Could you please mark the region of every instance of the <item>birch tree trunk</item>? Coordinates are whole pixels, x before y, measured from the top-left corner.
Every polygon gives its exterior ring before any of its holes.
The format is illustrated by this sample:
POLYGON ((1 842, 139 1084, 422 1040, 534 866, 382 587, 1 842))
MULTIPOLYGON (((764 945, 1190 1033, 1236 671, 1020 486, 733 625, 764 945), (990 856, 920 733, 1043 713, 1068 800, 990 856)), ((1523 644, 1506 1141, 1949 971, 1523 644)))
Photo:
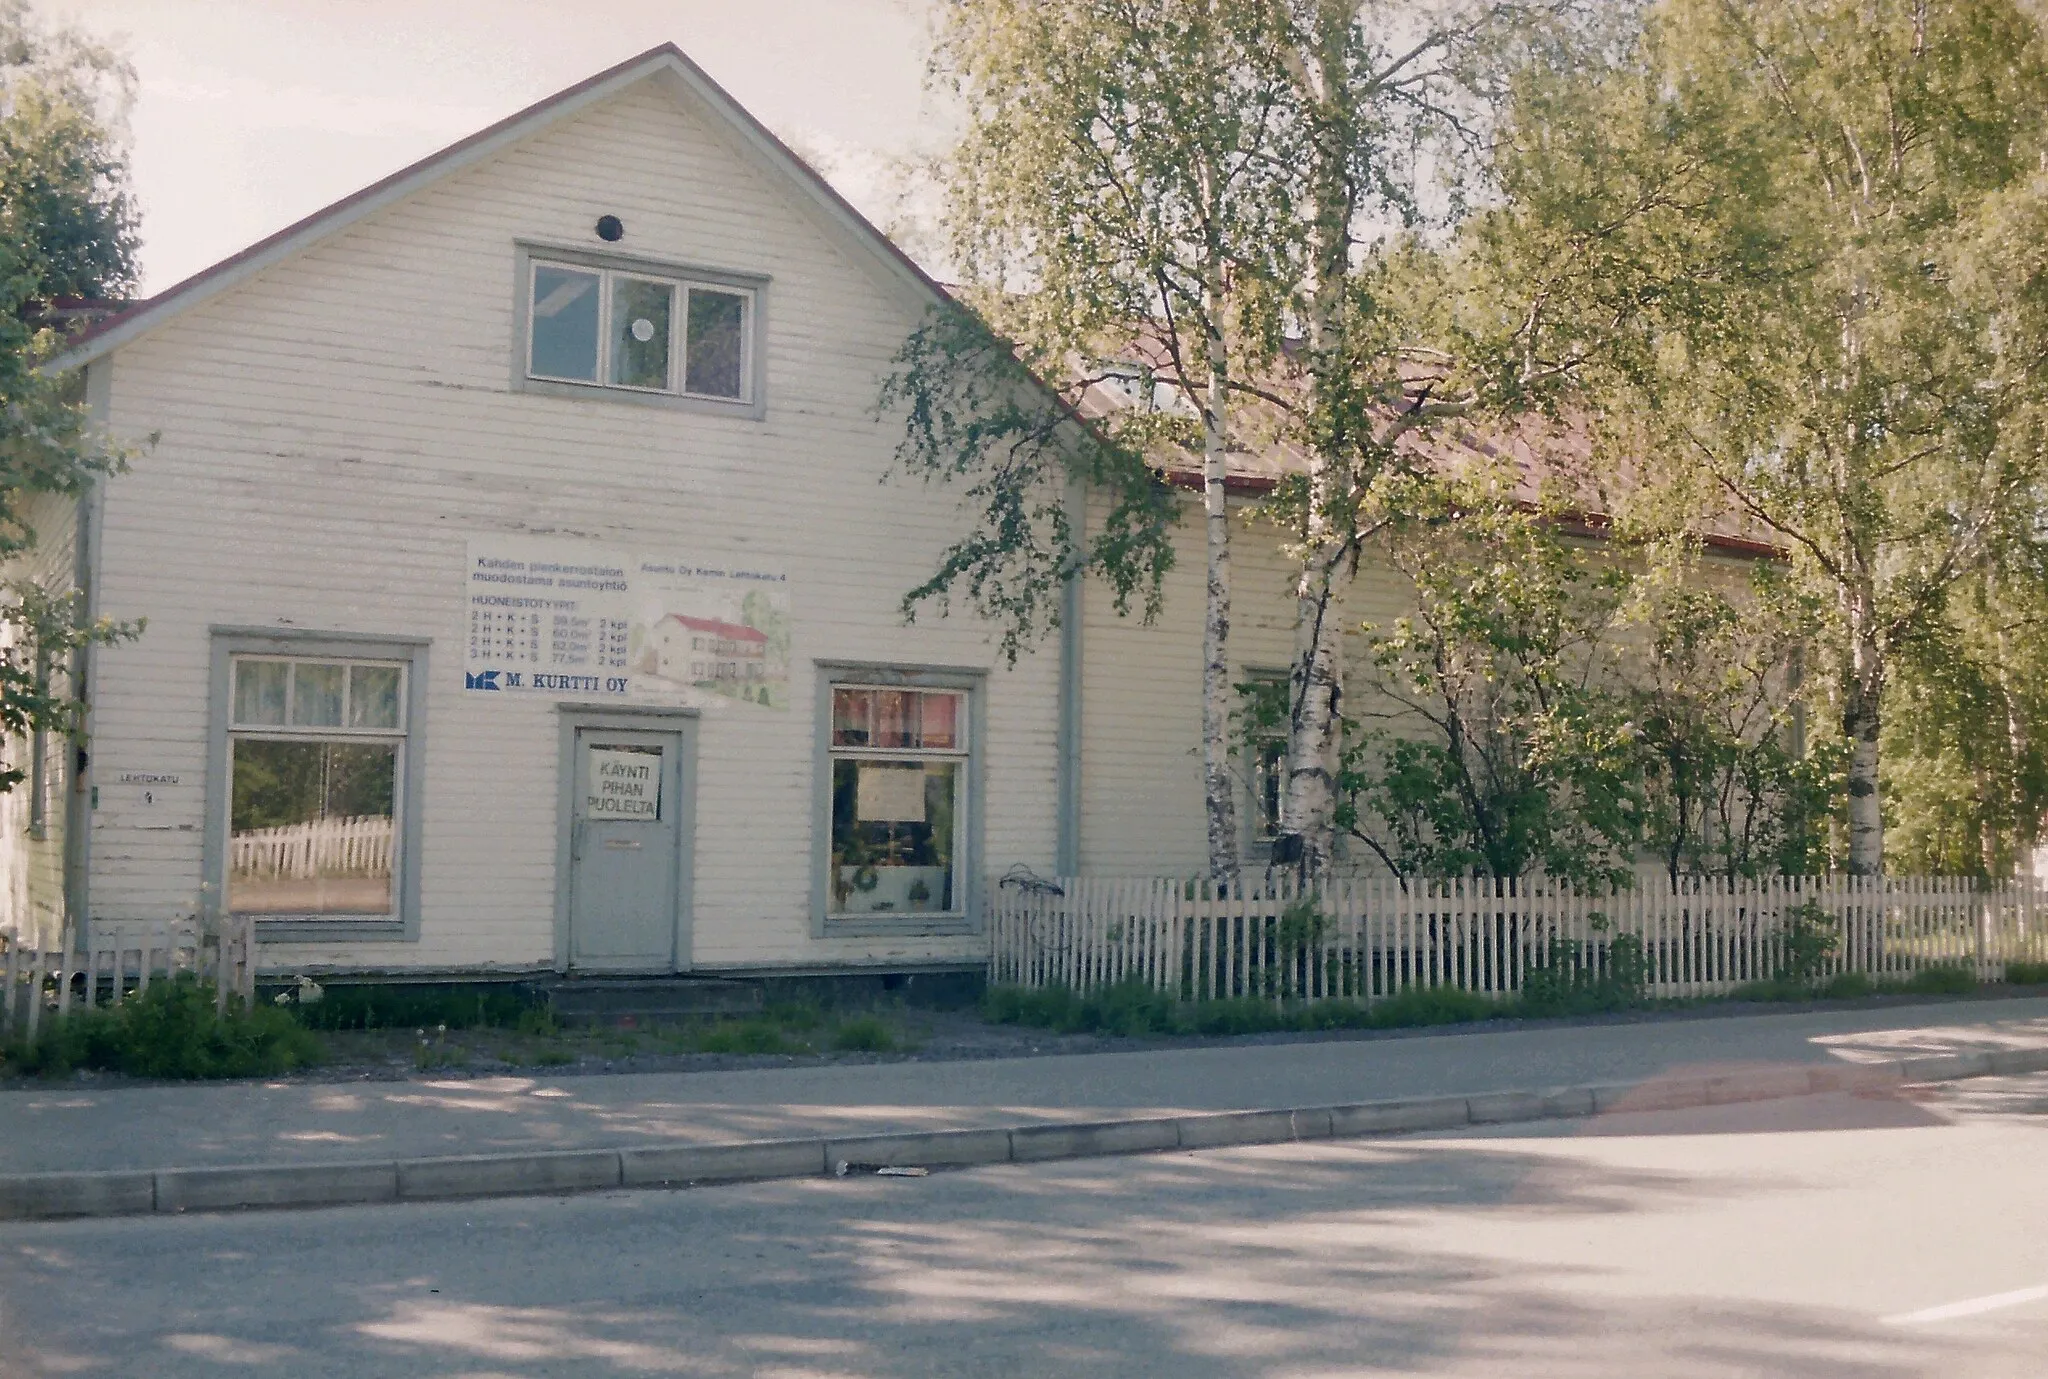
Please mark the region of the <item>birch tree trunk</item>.
POLYGON ((1230 538, 1226 488, 1228 443, 1228 353, 1220 328, 1223 307, 1219 268, 1206 287, 1208 375, 1204 412, 1203 496, 1206 544, 1206 596, 1203 647, 1202 704, 1203 780, 1210 879, 1236 888, 1240 872, 1236 795, 1231 766, 1229 727, 1233 688, 1228 652, 1230 609, 1230 538))
POLYGON ((1341 631, 1335 597, 1337 577, 1349 553, 1356 513, 1345 510, 1358 499, 1340 450, 1358 419, 1349 417, 1342 316, 1356 200, 1350 177, 1351 101, 1342 73, 1352 8, 1325 0, 1316 13, 1310 33, 1314 51, 1303 67, 1315 115, 1310 217, 1311 279, 1306 324, 1311 442, 1308 448, 1308 510, 1304 524, 1290 688, 1288 786, 1282 806, 1282 833, 1299 840, 1298 873, 1305 879, 1327 871, 1334 852, 1335 794, 1333 772, 1342 692, 1341 631))
POLYGON ((1849 866, 1852 875, 1880 875, 1883 868, 1883 825, 1879 787, 1879 740, 1882 722, 1881 702, 1885 679, 1885 663, 1876 628, 1876 603, 1869 589, 1851 589, 1846 600, 1852 657, 1843 686, 1842 729, 1851 751, 1847 770, 1849 866))

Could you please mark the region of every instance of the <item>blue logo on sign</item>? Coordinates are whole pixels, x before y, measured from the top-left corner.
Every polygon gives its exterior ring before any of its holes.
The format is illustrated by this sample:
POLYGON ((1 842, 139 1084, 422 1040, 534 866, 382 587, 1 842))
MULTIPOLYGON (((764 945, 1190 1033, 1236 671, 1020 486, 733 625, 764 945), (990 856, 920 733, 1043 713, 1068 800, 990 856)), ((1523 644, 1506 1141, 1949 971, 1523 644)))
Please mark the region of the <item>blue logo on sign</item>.
POLYGON ((465 672, 466 689, 496 691, 502 688, 497 682, 500 671, 493 669, 477 673, 465 672))

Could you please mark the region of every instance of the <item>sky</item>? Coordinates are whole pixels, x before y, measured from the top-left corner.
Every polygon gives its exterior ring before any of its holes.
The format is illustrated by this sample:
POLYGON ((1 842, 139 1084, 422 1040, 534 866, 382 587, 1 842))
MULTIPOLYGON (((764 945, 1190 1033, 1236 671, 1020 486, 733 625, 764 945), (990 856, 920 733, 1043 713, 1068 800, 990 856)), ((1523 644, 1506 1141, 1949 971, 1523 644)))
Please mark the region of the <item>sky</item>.
POLYGON ((139 91, 131 115, 133 183, 142 214, 142 289, 152 294, 361 187, 543 97, 661 42, 674 41, 754 114, 806 155, 858 206, 885 227, 902 218, 896 160, 942 148, 951 130, 943 104, 925 95, 926 0, 426 0, 31 0, 44 20, 70 23, 123 49, 138 71, 139 91))

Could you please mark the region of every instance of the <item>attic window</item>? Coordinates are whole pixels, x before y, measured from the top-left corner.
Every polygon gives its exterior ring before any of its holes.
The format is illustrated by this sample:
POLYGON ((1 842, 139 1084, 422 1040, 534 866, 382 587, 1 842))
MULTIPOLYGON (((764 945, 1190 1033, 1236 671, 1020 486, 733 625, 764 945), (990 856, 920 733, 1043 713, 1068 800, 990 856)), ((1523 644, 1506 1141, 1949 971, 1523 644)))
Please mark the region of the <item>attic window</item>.
POLYGON ((526 377, 541 381, 726 402, 751 403, 756 295, 752 288, 589 265, 535 259, 530 260, 526 377))

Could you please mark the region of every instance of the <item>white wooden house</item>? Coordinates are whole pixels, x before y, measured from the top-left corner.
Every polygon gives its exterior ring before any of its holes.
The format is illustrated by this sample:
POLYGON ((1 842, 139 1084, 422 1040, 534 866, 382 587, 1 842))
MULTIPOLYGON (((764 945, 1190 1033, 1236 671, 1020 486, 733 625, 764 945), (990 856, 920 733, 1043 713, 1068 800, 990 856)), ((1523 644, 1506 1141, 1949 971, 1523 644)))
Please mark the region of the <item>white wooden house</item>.
POLYGON ((288 970, 720 970, 978 963, 979 879, 1019 862, 1050 870, 1058 854, 1061 663, 1050 653, 1004 669, 983 626, 962 618, 904 624, 897 605, 959 531, 955 494, 884 479, 896 438, 872 415, 879 382, 901 342, 939 297, 928 279, 678 50, 664 46, 600 74, 314 215, 81 336, 57 367, 82 370, 92 412, 116 436, 153 443, 74 511, 48 504, 40 555, 55 583, 72 573, 99 615, 148 619, 140 639, 89 657, 90 741, 12 799, 6 836, 14 925, 256 912, 268 965, 288 970), (709 626, 739 649, 687 683, 638 669, 657 636, 709 626))
MULTIPOLYGON (((33 575, 83 589, 94 614, 148 621, 140 639, 81 658, 91 723, 82 749, 34 743, 31 785, 0 800, 0 923, 16 928, 254 913, 269 967, 285 971, 793 971, 978 965, 985 879, 1020 864, 1044 873, 1193 874, 1203 863, 1199 759, 1200 531, 1187 530, 1158 625, 1119 620, 1096 590, 1074 590, 1058 642, 1006 667, 989 629, 964 616, 904 623, 899 604, 968 520, 953 490, 885 479, 898 436, 873 414, 880 380, 940 289, 680 52, 664 46, 589 79, 331 207, 90 330, 54 366, 79 371, 95 418, 142 453, 80 503, 44 503, 33 575)), ((1294 612, 1278 541, 1254 532, 1238 543, 1235 658, 1248 674, 1286 667, 1294 612)), ((1246 849, 1258 847, 1259 764, 1247 763, 1246 849)), ((1354 613, 1391 613, 1390 585, 1363 580, 1354 613)))

